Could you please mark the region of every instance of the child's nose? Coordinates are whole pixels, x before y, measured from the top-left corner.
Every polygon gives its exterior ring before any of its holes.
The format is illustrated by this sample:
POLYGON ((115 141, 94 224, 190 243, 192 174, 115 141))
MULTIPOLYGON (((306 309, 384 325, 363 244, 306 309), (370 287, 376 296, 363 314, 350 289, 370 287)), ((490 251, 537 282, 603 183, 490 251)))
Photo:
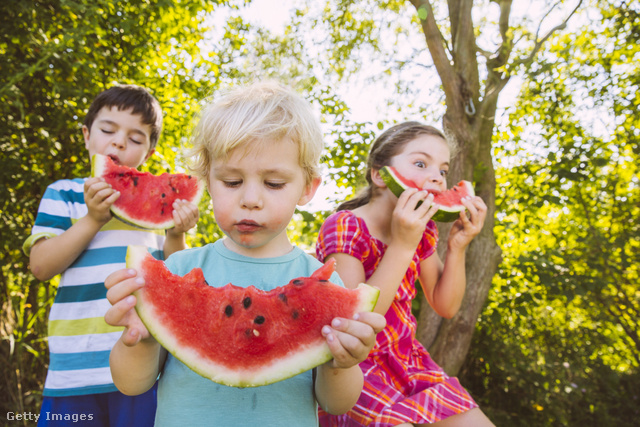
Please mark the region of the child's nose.
POLYGON ((113 136, 112 141, 112 145, 120 149, 126 147, 126 137, 117 133, 114 133, 113 136))
POLYGON ((262 208, 263 204, 259 189, 252 185, 246 185, 241 202, 243 207, 247 209, 258 209, 262 208))

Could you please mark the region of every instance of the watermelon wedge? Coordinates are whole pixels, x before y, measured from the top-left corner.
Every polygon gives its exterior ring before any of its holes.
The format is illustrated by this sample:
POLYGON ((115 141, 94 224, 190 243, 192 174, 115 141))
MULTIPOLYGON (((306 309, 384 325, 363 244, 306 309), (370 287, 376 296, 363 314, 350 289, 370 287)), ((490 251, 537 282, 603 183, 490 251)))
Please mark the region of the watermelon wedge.
POLYGON ((144 246, 129 246, 126 258, 127 268, 135 268, 145 279, 146 285, 135 293, 137 300, 136 311, 153 337, 175 357, 197 373, 218 383, 236 387, 254 387, 278 382, 313 368, 330 360, 332 356, 320 329, 336 317, 351 318, 355 313, 374 310, 380 290, 363 283, 355 289, 344 288, 327 281, 335 269, 333 260, 328 262, 309 277, 295 278, 288 284, 266 292, 253 287, 242 288, 229 284, 219 288, 208 286, 200 268, 195 268, 182 277, 171 273, 162 262, 152 257, 144 246))
POLYGON ((112 213, 123 221, 142 228, 151 229, 168 229, 174 226, 172 204, 178 199, 190 201, 197 205, 204 193, 204 185, 200 180, 186 174, 174 174, 164 173, 158 176, 132 168, 116 164, 110 157, 98 154, 92 156, 91 177, 101 177, 121 194, 117 201, 111 206, 112 213))
MULTIPOLYGON (((466 209, 461 203, 462 198, 468 196, 475 196, 473 185, 468 181, 462 180, 457 185, 446 191, 438 193, 434 192, 434 199, 433 203, 438 205, 439 209, 432 218, 435 222, 452 222, 459 218, 459 213, 466 209)), ((416 183, 403 177, 395 168, 388 166, 384 166, 379 172, 386 186, 398 197, 408 188, 414 188, 421 189, 416 183)), ((422 202, 421 200, 416 207, 417 208, 422 202)))

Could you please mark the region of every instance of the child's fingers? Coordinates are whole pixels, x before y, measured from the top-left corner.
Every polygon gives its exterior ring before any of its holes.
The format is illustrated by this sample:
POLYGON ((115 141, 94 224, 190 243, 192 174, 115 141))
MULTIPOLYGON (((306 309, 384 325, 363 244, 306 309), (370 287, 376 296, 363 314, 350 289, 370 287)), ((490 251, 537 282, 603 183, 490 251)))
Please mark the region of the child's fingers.
POLYGON ((106 288, 109 289, 117 284, 122 281, 136 276, 138 272, 134 269, 121 269, 116 271, 115 271, 107 276, 104 283, 106 288))
POLYGON ((382 315, 378 313, 372 312, 362 312, 358 313, 354 316, 354 320, 368 324, 373 330, 375 334, 381 332, 386 326, 386 318, 382 315))
MULTIPOLYGON (((377 320, 373 320, 374 326, 359 320, 353 320, 342 318, 334 318, 331 324, 331 328, 327 327, 323 328, 323 332, 327 332, 331 333, 339 340, 342 345, 353 357, 357 357, 361 356, 362 350, 367 349, 365 356, 375 343, 375 339, 377 333, 373 326, 379 327, 381 323, 377 320)), ((368 320, 374 319, 374 316, 369 316, 368 320)))
POLYGON ((134 292, 144 286, 144 278, 140 277, 135 278, 127 279, 120 282, 116 286, 112 286, 107 292, 107 298, 112 305, 115 305, 116 303, 129 296, 134 292))
POLYGON ((357 338, 340 332, 328 326, 324 326, 322 331, 333 357, 332 366, 336 368, 347 368, 353 366, 366 358, 366 352, 364 357, 357 357, 357 353, 364 353, 364 351, 358 351, 358 348, 363 349, 366 347, 357 338))
POLYGON ((136 302, 136 298, 132 295, 120 300, 111 306, 107 311, 104 316, 105 322, 110 325, 115 326, 128 326, 126 323, 126 318, 127 316, 135 306, 136 302))
POLYGON ((84 191, 86 195, 90 198, 94 198, 98 194, 101 192, 105 192, 105 190, 112 190, 111 185, 100 179, 95 178, 86 181, 84 185, 84 191))
POLYGON ((142 338, 142 334, 137 328, 131 327, 126 329, 121 338, 122 342, 127 346, 135 346, 142 338))

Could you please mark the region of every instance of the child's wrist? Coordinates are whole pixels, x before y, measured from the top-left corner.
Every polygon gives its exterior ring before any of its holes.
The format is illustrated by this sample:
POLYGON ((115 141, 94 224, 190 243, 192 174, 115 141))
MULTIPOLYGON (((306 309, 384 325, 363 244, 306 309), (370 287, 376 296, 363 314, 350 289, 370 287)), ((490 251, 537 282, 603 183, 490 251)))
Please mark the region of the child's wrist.
POLYGON ((385 252, 391 252, 398 256, 407 256, 412 258, 418 247, 413 247, 410 245, 408 245, 392 240, 389 244, 385 252))
POLYGON ((175 228, 171 228, 167 230, 167 237, 175 238, 179 239, 183 238, 185 234, 184 232, 175 230, 175 228))

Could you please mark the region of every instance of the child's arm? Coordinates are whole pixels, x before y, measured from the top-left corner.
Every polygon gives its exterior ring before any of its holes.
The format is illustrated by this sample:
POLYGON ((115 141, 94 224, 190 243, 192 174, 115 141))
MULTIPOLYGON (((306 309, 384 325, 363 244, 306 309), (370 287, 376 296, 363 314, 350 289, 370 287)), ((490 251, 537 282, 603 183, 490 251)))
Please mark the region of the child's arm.
POLYGON ((479 196, 462 200, 462 203, 470 213, 468 218, 466 212, 462 212, 459 219, 453 224, 449 234, 446 256, 444 265, 436 253, 421 262, 421 269, 420 280, 427 300, 438 315, 447 318, 451 318, 457 313, 461 305, 466 287, 465 257, 467 247, 474 237, 480 232, 485 220, 487 208, 483 200, 479 196))
MULTIPOLYGON (((383 256, 375 271, 365 282, 380 289, 380 295, 375 308, 375 312, 385 315, 392 303, 414 255, 429 220, 437 211, 437 207, 431 205, 433 195, 413 189, 408 189, 401 194, 392 215, 390 235, 390 240, 383 256), (425 200, 416 210, 415 206, 419 200, 425 200)), ((334 253, 328 256, 336 259, 336 269, 347 288, 355 288, 360 283, 365 281, 365 273, 364 268, 360 260, 350 255, 342 253, 334 253)))
POLYGON ((122 335, 111 350, 110 359, 110 366, 114 383, 121 392, 127 395, 137 395, 143 393, 151 388, 155 382, 166 357, 166 352, 150 334, 135 311, 136 298, 131 294, 136 290, 144 286, 144 279, 136 276, 135 270, 123 269, 110 274, 104 282, 107 289, 107 298, 112 305, 105 314, 105 323, 115 326, 124 326, 125 328, 122 335))
POLYGON ((66 270, 78 257, 84 251, 100 229, 105 224, 111 219, 110 207, 121 194, 115 191, 101 178, 90 178, 84 182, 84 198, 88 209, 88 213, 60 235, 46 239, 39 239, 32 247, 30 253, 30 268, 36 278, 43 281, 48 280, 66 270))
POLYGON ((197 206, 193 203, 182 200, 176 200, 173 205, 173 217, 175 224, 175 226, 167 231, 163 250, 165 258, 174 253, 187 248, 185 237, 186 232, 197 224, 199 217, 199 211, 197 206))
POLYGON ((333 320, 331 327, 325 326, 322 331, 326 338, 334 359, 318 367, 315 388, 316 399, 322 408, 330 414, 341 414, 346 412, 354 406, 360 396, 363 385, 363 374, 358 364, 365 360, 375 343, 375 337, 386 325, 386 319, 381 314, 363 312, 355 315, 353 319, 337 318, 333 320))

